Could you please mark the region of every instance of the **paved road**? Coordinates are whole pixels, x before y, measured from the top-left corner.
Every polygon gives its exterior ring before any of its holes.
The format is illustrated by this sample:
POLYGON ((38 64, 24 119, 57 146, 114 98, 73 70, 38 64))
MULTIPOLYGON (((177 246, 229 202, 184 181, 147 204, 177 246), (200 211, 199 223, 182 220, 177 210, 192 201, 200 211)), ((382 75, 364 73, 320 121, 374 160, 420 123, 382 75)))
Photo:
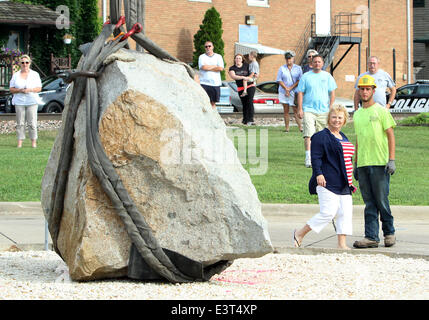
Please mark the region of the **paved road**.
MULTIPOLYGON (((292 248, 292 233, 294 229, 303 226, 312 215, 318 212, 318 205, 295 205, 273 204, 262 204, 262 211, 267 220, 269 233, 274 247, 277 252, 284 252, 304 254, 314 254, 326 252, 339 252, 336 248, 336 236, 333 225, 328 225, 319 235, 311 231, 304 240, 302 247, 298 249, 292 248)), ((29 202, 19 203, 5 202, 0 204, 0 251, 6 250, 14 245, 24 250, 43 250, 45 246, 45 220, 41 209, 40 202, 29 202)), ((380 253, 400 257, 411 257, 429 259, 429 206, 391 206, 395 221, 397 245, 386 249, 381 241, 379 248, 369 249, 354 249, 349 252, 357 254, 364 253, 380 253)), ((350 248, 354 241, 363 237, 363 206, 354 206, 353 236, 348 237, 347 242, 350 248)), ((50 245, 52 242, 48 233, 47 241, 50 245)))

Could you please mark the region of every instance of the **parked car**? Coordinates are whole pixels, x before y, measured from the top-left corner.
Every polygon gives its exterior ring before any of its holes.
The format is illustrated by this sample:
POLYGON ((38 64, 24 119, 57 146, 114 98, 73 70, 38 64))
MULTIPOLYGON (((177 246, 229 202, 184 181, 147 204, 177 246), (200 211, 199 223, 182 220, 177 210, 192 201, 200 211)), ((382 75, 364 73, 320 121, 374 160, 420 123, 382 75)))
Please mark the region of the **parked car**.
MULTIPOLYGON (((279 113, 283 112, 283 106, 279 102, 277 93, 273 94, 264 92, 257 87, 255 92, 254 99, 254 107, 255 113, 279 113)), ((231 104, 234 108, 234 112, 242 112, 243 108, 239 95, 238 95, 236 83, 235 81, 225 81, 222 83, 230 88, 230 94, 231 104)))
POLYGON ((216 106, 219 113, 229 113, 233 112, 233 107, 231 103, 231 90, 229 86, 228 86, 224 83, 223 82, 220 88, 220 97, 219 102, 216 103, 216 106))
MULTIPOLYGON (((59 78, 55 76, 49 76, 42 79, 42 91, 38 93, 41 101, 38 105, 38 112, 51 113, 61 113, 64 108, 64 102, 67 90, 70 86, 70 84, 65 83, 62 78, 59 78)), ((0 112, 9 113, 15 113, 15 108, 12 103, 12 94, 8 93, 0 97, 0 112)))
POLYGON ((12 105, 12 96, 9 91, 2 91, 0 94, 0 113, 11 113, 12 111, 15 112, 14 108, 12 105))
POLYGON ((393 113, 408 112, 412 113, 429 112, 429 80, 420 80, 413 84, 408 84, 401 87, 397 89, 396 95, 394 100, 391 106, 390 111, 393 113))

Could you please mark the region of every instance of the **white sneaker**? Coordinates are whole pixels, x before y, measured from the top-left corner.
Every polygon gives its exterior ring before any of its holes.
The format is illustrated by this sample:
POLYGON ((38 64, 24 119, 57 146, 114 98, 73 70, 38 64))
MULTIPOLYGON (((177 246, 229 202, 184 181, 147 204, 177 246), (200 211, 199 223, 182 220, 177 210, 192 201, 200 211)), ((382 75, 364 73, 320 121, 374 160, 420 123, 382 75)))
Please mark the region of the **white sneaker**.
POLYGON ((312 167, 311 160, 310 158, 306 158, 305 161, 305 165, 307 168, 311 168, 312 167))

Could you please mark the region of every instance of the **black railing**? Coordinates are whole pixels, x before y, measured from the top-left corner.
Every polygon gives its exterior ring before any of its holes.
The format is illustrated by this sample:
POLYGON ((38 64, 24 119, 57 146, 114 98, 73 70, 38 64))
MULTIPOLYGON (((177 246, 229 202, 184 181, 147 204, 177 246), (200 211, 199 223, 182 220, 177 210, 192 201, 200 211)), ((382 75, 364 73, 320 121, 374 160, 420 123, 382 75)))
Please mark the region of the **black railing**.
POLYGON ((321 46, 317 49, 318 53, 324 58, 324 62, 326 66, 330 65, 333 59, 333 57, 337 48, 339 44, 339 40, 338 36, 328 36, 330 37, 325 37, 324 41, 321 46))
MULTIPOLYGON (((331 31, 330 36, 353 37, 362 37, 362 23, 363 15, 359 13, 346 13, 342 12, 334 16, 333 23, 331 23, 331 31)), ((311 14, 311 37, 313 38, 318 36, 316 33, 316 21, 315 14, 311 14)))
POLYGON ((347 37, 351 38, 352 37, 357 37, 362 38, 362 23, 363 15, 356 13, 340 13, 334 17, 334 35, 336 36, 347 37))
POLYGON ((359 13, 348 13, 340 12, 331 19, 331 31, 329 35, 324 35, 318 36, 316 32, 316 15, 313 13, 310 20, 305 29, 299 41, 297 48, 297 57, 296 59, 298 64, 303 65, 306 63, 306 53, 308 49, 315 49, 326 59, 325 63, 331 63, 337 47, 346 38, 362 38, 363 15, 359 13))
POLYGON ((306 58, 306 53, 310 45, 311 40, 312 36, 313 22, 314 24, 313 18, 314 14, 313 14, 310 21, 306 26, 304 31, 300 38, 297 46, 296 47, 296 62, 298 65, 302 65, 306 58))

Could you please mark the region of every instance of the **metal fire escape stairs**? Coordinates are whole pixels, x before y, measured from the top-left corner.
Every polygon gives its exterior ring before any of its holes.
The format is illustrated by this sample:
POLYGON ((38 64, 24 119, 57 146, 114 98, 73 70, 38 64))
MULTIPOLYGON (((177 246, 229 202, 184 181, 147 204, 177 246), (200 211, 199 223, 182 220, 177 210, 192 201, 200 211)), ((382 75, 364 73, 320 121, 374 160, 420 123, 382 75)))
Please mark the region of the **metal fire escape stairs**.
POLYGON ((328 35, 316 35, 316 23, 315 14, 311 14, 311 20, 307 25, 298 43, 296 53, 296 63, 304 66, 307 62, 306 52, 310 49, 315 49, 324 58, 326 70, 328 67, 331 75, 355 45, 358 45, 358 74, 360 74, 362 33, 362 27, 363 23, 362 18, 362 14, 352 13, 340 13, 334 16, 333 23, 331 27, 332 32, 328 35), (338 48, 343 45, 348 45, 348 47, 339 59, 335 59, 338 48))

